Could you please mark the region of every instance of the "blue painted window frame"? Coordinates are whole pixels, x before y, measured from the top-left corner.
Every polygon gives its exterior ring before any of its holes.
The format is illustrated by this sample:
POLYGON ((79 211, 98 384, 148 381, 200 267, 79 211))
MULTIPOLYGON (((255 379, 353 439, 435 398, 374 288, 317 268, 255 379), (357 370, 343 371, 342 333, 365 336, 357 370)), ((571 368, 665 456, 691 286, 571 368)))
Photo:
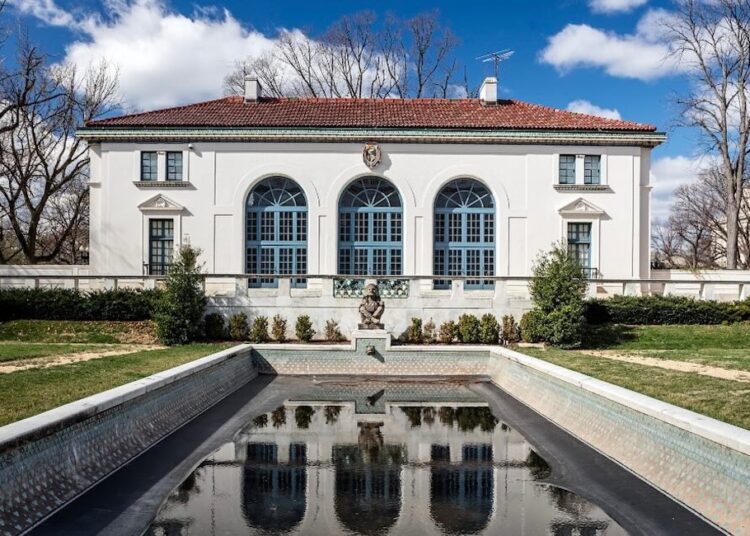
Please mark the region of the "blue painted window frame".
POLYGON ((584 159, 584 184, 590 184, 597 185, 601 183, 601 155, 586 155, 584 159))
POLYGON ((142 151, 140 155, 140 181, 156 181, 158 178, 158 157, 156 151, 142 151))
POLYGON ((151 218, 149 222, 149 275, 163 276, 167 274, 172 263, 174 243, 174 220, 170 218, 166 219, 161 218, 159 219, 151 218))
MULTIPOLYGON (((307 245, 308 211, 306 198, 302 189, 294 180, 284 177, 269 177, 259 182, 250 192, 246 200, 246 273, 271 276, 285 274, 302 275, 307 274, 307 245)), ((249 279, 249 287, 254 288, 278 288, 278 277, 257 277, 249 279)), ((304 288, 308 285, 306 278, 292 278, 291 283, 292 288, 304 288)))
POLYGON ((343 275, 369 276, 386 275, 402 275, 403 267, 403 209, 400 194, 395 186, 385 179, 373 175, 355 180, 344 190, 339 201, 338 264, 338 274, 343 275))
POLYGON ((559 157, 559 184, 576 184, 576 156, 569 154, 561 154, 559 157))
MULTIPOLYGON (((435 200, 433 225, 434 233, 434 250, 433 263, 434 275, 447 276, 477 276, 477 279, 468 279, 463 282, 466 289, 491 289, 495 283, 491 280, 481 279, 481 276, 494 276, 496 260, 496 213, 494 200, 490 191, 480 182, 474 179, 462 178, 450 181, 442 187, 435 200)), ((438 279, 433 282, 436 289, 450 288, 451 281, 447 279, 438 279)))
POLYGON ((166 180, 171 181, 183 181, 183 153, 180 151, 170 151, 166 153, 166 180))
POLYGON ((569 222, 567 225, 567 242, 569 254, 575 258, 584 270, 587 276, 590 277, 592 272, 591 259, 592 225, 590 222, 569 222))

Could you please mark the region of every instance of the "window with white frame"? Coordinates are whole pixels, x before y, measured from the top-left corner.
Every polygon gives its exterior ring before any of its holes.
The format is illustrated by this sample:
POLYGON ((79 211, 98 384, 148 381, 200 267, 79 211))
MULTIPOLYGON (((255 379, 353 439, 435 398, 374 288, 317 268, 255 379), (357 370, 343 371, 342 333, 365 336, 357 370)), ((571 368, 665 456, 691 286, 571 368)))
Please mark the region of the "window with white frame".
POLYGON ((143 181, 156 181, 158 176, 157 155, 157 151, 141 151, 140 180, 143 181))
POLYGON ((149 219, 149 274, 160 276, 166 275, 172 262, 174 243, 174 219, 149 219))
POLYGON ((559 184, 575 184, 576 180, 576 155, 562 154, 559 157, 559 184))
POLYGON ((584 158, 584 184, 591 184, 598 185, 601 181, 601 155, 586 155, 584 158))
POLYGON ((171 181, 181 181, 183 178, 183 153, 180 151, 170 151, 166 153, 166 180, 171 181))
POLYGON ((571 256, 576 259, 585 272, 588 277, 592 277, 591 254, 591 246, 592 224, 581 222, 569 222, 567 225, 567 239, 568 251, 571 256))

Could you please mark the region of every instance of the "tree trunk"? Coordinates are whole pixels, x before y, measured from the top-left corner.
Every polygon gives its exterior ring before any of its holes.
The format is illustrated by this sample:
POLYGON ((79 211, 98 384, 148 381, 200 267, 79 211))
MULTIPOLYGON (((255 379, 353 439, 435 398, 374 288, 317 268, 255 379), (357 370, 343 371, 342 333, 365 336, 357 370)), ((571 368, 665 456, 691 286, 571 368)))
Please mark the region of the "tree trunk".
POLYGON ((732 193, 727 201, 726 249, 726 269, 737 269, 738 232, 739 228, 738 221, 738 210, 732 193))

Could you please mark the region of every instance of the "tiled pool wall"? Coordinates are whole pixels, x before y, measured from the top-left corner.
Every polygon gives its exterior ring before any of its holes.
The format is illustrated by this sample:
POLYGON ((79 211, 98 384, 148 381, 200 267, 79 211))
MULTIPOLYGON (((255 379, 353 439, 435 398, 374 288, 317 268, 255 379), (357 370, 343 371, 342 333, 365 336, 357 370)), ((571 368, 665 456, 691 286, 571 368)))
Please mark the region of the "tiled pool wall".
POLYGON ((185 423, 192 419, 257 376, 257 372, 251 365, 248 350, 223 352, 194 363, 164 372, 121 388, 79 401, 0 430, 0 535, 15 535, 29 528, 185 423), (116 391, 124 389, 130 393, 117 395, 116 391), (37 421, 35 425, 26 425, 31 420, 37 421))
POLYGON ((358 332, 353 343, 337 345, 243 345, 0 429, 0 534, 11 535, 29 527, 260 373, 287 375, 402 376, 479 376, 489 378, 504 391, 732 534, 750 534, 750 432, 745 431, 503 348, 443 346, 392 346, 388 335, 376 332, 358 332))
POLYGON ((507 350, 494 351, 490 374, 494 383, 509 394, 556 424, 725 530, 736 535, 750 534, 750 432, 687 411, 507 350), (680 421, 679 426, 667 421, 680 421), (705 436, 715 436, 716 442, 705 436))

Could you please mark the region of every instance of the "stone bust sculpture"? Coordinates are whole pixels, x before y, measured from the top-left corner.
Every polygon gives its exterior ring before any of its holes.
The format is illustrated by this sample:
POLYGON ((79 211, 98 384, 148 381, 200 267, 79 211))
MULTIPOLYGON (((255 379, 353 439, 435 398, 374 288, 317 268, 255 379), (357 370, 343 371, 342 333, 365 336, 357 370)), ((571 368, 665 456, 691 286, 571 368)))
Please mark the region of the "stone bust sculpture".
POLYGON ((383 325, 380 320, 385 309, 385 306, 379 295, 378 287, 373 284, 367 284, 364 290, 364 296, 359 308, 359 312, 361 317, 360 329, 382 329, 383 325))

